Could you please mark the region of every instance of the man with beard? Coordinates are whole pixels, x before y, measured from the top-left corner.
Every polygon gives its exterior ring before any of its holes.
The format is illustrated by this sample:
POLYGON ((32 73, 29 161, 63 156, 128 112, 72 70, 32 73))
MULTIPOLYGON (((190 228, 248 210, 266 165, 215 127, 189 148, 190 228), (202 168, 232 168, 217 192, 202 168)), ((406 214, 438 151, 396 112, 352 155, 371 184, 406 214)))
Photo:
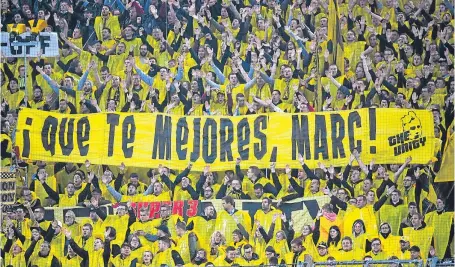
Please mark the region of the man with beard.
POLYGON ((52 228, 51 226, 51 222, 44 219, 45 211, 46 210, 42 207, 36 207, 33 213, 33 217, 36 222, 38 222, 40 230, 40 233, 44 236, 46 236, 52 228))
POLYGON ((104 5, 101 10, 101 16, 98 16, 95 18, 94 27, 96 34, 98 40, 102 40, 104 41, 103 37, 105 37, 104 34, 104 29, 109 29, 113 37, 120 36, 121 32, 121 30, 119 20, 117 16, 113 16, 110 11, 110 7, 108 5, 104 5))
POLYGON ((156 254, 154 260, 153 258, 152 265, 155 266, 160 266, 163 264, 168 264, 172 266, 184 265, 184 262, 178 251, 171 248, 171 241, 169 238, 165 237, 159 240, 159 250, 156 254))
POLYGON ((43 97, 43 91, 41 87, 36 85, 35 84, 33 91, 33 98, 30 100, 26 97, 25 96, 19 104, 19 106, 25 106, 29 108, 42 110, 44 107, 44 106, 46 103, 43 97))
POLYGON ((242 185, 239 179, 235 178, 231 181, 230 185, 230 189, 228 192, 229 178, 230 177, 224 176, 224 181, 216 195, 216 199, 220 199, 226 196, 229 196, 236 199, 251 199, 251 197, 246 193, 242 190, 242 185))
MULTIPOLYGON (((282 212, 279 210, 272 207, 272 200, 269 198, 263 198, 262 201, 261 205, 261 209, 257 210, 254 216, 254 221, 259 223, 265 231, 266 233, 270 233, 269 232, 274 220, 273 217, 277 218, 274 223, 275 225, 273 235, 274 235, 279 231, 282 229, 282 222, 280 217, 282 212)), ((253 234, 256 230, 257 226, 256 222, 253 227, 253 234)))
POLYGON ((207 254, 205 250, 203 249, 199 249, 196 254, 196 257, 191 262, 197 266, 206 266, 205 263, 207 263, 207 254))
POLYGON ((283 256, 287 265, 298 266, 299 264, 304 262, 310 264, 312 263, 312 259, 311 255, 304 253, 306 249, 307 248, 303 247, 302 240, 298 238, 291 241, 291 249, 292 251, 283 256))
MULTIPOLYGON (((139 55, 134 58, 136 65, 141 69, 146 69, 150 68, 150 64, 149 55, 150 57, 149 51, 147 45, 143 42, 145 44, 140 45, 139 50, 139 55)), ((152 54, 153 52, 153 47, 151 52, 152 54)))
POLYGON ((236 209, 234 199, 230 196, 226 196, 222 198, 223 209, 217 216, 215 227, 214 231, 220 231, 226 238, 226 243, 229 244, 233 242, 233 238, 232 233, 235 229, 243 228, 241 232, 251 233, 251 218, 247 211, 241 211, 236 209))
MULTIPOLYGON (((217 176, 215 172, 210 171, 210 165, 206 165, 203 171, 200 175, 200 177, 196 184, 196 189, 199 194, 205 199, 213 199, 214 197, 214 192, 216 192, 219 190, 220 186, 217 182, 217 176)), ((233 178, 233 171, 229 170, 225 172, 226 176, 230 177, 230 179, 233 178)))
POLYGON ((226 249, 226 253, 224 254, 223 254, 214 260, 214 266, 234 266, 232 265, 238 263, 239 260, 236 257, 236 250, 234 247, 230 246, 229 245, 226 249))
POLYGON ((203 210, 203 214, 198 216, 192 217, 188 219, 188 229, 192 229, 198 238, 199 242, 202 248, 208 250, 210 245, 210 234, 206 234, 214 232, 216 220, 217 216, 216 211, 212 203, 208 203, 203 210))

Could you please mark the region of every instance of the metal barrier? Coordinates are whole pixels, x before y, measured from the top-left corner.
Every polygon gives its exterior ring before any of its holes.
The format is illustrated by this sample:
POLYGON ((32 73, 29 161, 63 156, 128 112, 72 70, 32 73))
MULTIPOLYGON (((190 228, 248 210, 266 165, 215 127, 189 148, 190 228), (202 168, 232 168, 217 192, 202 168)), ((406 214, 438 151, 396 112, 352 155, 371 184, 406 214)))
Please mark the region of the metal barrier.
POLYGON ((436 262, 435 266, 455 266, 455 258, 445 258, 447 259, 443 259, 436 262))
MULTIPOLYGON (((266 265, 246 265, 244 266, 253 267, 305 267, 326 266, 343 266, 350 265, 348 266, 356 265, 369 266, 373 266, 389 264, 415 264, 414 267, 420 267, 424 266, 424 260, 368 260, 366 261, 339 261, 317 262, 312 263, 306 262, 302 262, 295 264, 288 264, 266 265)), ((449 263, 452 265, 446 264, 448 265, 436 265, 439 266, 454 266, 454 263, 449 263)), ((240 265, 235 264, 231 266, 236 266, 243 267, 244 265, 240 265)), ((213 265, 215 267, 230 267, 228 266, 223 266, 213 265)), ((165 266, 166 267, 172 267, 169 265, 161 265, 161 267, 165 266)), ((211 267, 212 265, 208 265, 211 267)))
POLYGON ((315 266, 337 266, 354 265, 358 265, 367 266, 371 265, 392 264, 417 264, 414 266, 418 267, 422 267, 424 262, 423 260, 369 260, 363 261, 336 261, 320 262, 316 262, 312 265, 315 266))

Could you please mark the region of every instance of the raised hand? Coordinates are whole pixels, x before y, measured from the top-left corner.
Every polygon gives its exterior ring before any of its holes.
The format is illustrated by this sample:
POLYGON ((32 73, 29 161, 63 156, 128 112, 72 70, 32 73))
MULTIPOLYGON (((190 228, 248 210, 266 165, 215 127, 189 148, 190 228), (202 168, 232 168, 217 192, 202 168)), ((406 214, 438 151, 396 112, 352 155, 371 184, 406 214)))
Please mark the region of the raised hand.
POLYGON ((276 213, 274 215, 273 213, 272 219, 272 223, 275 223, 276 221, 280 216, 280 214, 276 213))
POLYGON ((285 173, 288 175, 290 175, 292 170, 289 165, 286 165, 285 169, 285 173))
POLYGON ((304 165, 304 159, 303 155, 299 153, 298 158, 298 162, 299 160, 300 165, 304 165))
POLYGON ((318 219, 323 216, 323 212, 322 209, 319 209, 319 210, 316 217, 318 219))
POLYGON ((352 151, 352 155, 353 155, 355 159, 358 159, 360 155, 357 149, 355 149, 352 151))
POLYGON ((105 240, 111 240, 110 233, 111 235, 111 229, 110 227, 106 227, 105 233, 104 234, 105 240))
POLYGON ((387 195, 391 195, 391 193, 395 191, 396 187, 395 189, 395 186, 392 186, 388 188, 387 191, 387 195))
POLYGON ((406 158, 405 162, 408 166, 412 160, 412 157, 410 156, 406 158))
POLYGON ((276 168, 276 163, 275 162, 271 162, 270 167, 271 171, 274 172, 275 172, 276 168))
POLYGON ((87 159, 85 162, 86 171, 87 169, 88 171, 91 165, 90 161, 87 159))
POLYGON ((319 162, 317 163, 319 168, 323 170, 327 170, 326 169, 325 165, 321 162, 319 162))
POLYGON ((89 184, 92 183, 92 182, 94 178, 94 172, 90 171, 89 173, 88 171, 88 177, 87 175, 88 180, 87 181, 89 184))
POLYGON ((336 175, 335 174, 335 170, 333 165, 330 165, 330 167, 328 169, 329 174, 332 176, 336 175))
POLYGON ((107 176, 103 175, 102 174, 102 179, 101 179, 103 183, 103 184, 107 185, 109 183, 108 178, 107 176))
POLYGON ((165 170, 163 166, 160 164, 158 167, 158 173, 161 175, 163 175, 165 170))
POLYGON ((126 167, 124 163, 122 162, 119 167, 119 170, 123 173, 125 171, 126 167))
POLYGON ((62 230, 67 239, 71 240, 70 239, 72 238, 71 235, 72 234, 71 231, 65 228, 62 229, 62 230))
POLYGON ((210 165, 206 165, 204 168, 203 172, 204 176, 207 176, 210 171, 210 165))
POLYGON ((419 179, 421 174, 420 173, 420 169, 418 166, 414 172, 414 175, 416 179, 419 179))
POLYGON ((326 195, 331 196, 332 194, 329 188, 327 187, 326 186, 323 190, 323 193, 326 195))
POLYGON ((95 208, 98 208, 99 207, 99 203, 98 199, 97 199, 93 197, 90 199, 90 201, 91 205, 95 208))
POLYGON ((225 176, 224 179, 223 183, 225 184, 223 185, 228 185, 229 181, 230 180, 228 176, 225 176))

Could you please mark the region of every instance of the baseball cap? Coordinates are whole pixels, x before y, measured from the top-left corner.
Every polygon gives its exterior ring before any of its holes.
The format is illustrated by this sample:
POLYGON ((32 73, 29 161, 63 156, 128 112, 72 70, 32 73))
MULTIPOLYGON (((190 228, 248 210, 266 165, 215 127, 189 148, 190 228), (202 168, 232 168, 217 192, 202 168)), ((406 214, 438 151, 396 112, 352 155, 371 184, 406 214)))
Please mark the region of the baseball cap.
POLYGON ((320 241, 322 242, 318 242, 320 243, 316 246, 319 248, 327 248, 328 247, 326 243, 327 242, 320 241))
POLYGON ((409 242, 409 237, 407 236, 401 236, 400 241, 401 242, 409 242))
POLYGON ((169 235, 170 233, 168 227, 165 225, 161 225, 157 227, 157 229, 162 231, 166 234, 169 235))
POLYGON ((276 252, 272 246, 268 246, 265 251, 267 252, 271 252, 276 254, 276 252))

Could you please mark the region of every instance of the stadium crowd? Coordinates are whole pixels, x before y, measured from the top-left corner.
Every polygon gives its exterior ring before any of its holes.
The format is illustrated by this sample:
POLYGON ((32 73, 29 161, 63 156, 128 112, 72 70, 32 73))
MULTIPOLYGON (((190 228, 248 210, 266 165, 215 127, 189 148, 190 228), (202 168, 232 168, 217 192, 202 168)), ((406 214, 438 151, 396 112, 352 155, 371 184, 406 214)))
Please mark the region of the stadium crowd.
POLYGON ((336 0, 340 18, 333 21, 331 0, 282 1, 198 0, 103 0, 1 0, 1 30, 12 34, 48 32, 58 32, 60 55, 52 59, 41 56, 27 59, 2 57, 0 76, 1 90, 1 166, 15 166, 27 180, 18 180, 19 190, 16 204, 5 208, 2 218, 1 250, 2 266, 116 266, 248 266, 292 264, 303 262, 403 259, 440 259, 453 257, 453 183, 434 183, 447 142, 454 131, 454 82, 453 71, 454 49, 453 4, 447 0, 336 0), (348 166, 325 166, 321 162, 317 169, 309 169, 303 158, 299 158, 301 169, 276 169, 273 162, 268 170, 246 165, 239 158, 231 170, 213 173, 208 165, 203 172, 193 172, 191 162, 185 170, 175 170, 170 166, 154 166, 148 169, 125 166, 95 166, 88 161, 84 164, 23 161, 14 148, 16 118, 22 107, 69 114, 107 112, 157 112, 187 116, 221 115, 234 116, 275 112, 298 113, 355 109, 367 107, 421 109, 431 110, 434 118, 434 131, 437 138, 434 160, 426 164, 413 164, 411 157, 401 164, 378 165, 373 162, 363 162, 361 153, 352 150, 348 166), (142 202, 221 199, 223 208, 219 210, 209 203, 197 216, 186 219, 171 212, 172 205, 161 204, 158 218, 151 218, 149 209, 133 210, 132 203, 142 202), (294 220, 279 210, 282 204, 295 199, 327 195, 331 201, 322 206, 313 222, 296 230, 294 220), (45 219, 45 209, 52 206, 66 208, 81 206, 91 209, 88 218, 77 217, 71 209, 65 211, 63 221, 45 219), (252 218, 247 212, 236 208, 236 199, 262 200, 261 207, 252 218), (107 215, 102 206, 119 202, 115 215, 107 215), (335 60, 341 45, 344 52, 342 62, 335 60), (340 36, 330 33, 338 23, 340 36))

